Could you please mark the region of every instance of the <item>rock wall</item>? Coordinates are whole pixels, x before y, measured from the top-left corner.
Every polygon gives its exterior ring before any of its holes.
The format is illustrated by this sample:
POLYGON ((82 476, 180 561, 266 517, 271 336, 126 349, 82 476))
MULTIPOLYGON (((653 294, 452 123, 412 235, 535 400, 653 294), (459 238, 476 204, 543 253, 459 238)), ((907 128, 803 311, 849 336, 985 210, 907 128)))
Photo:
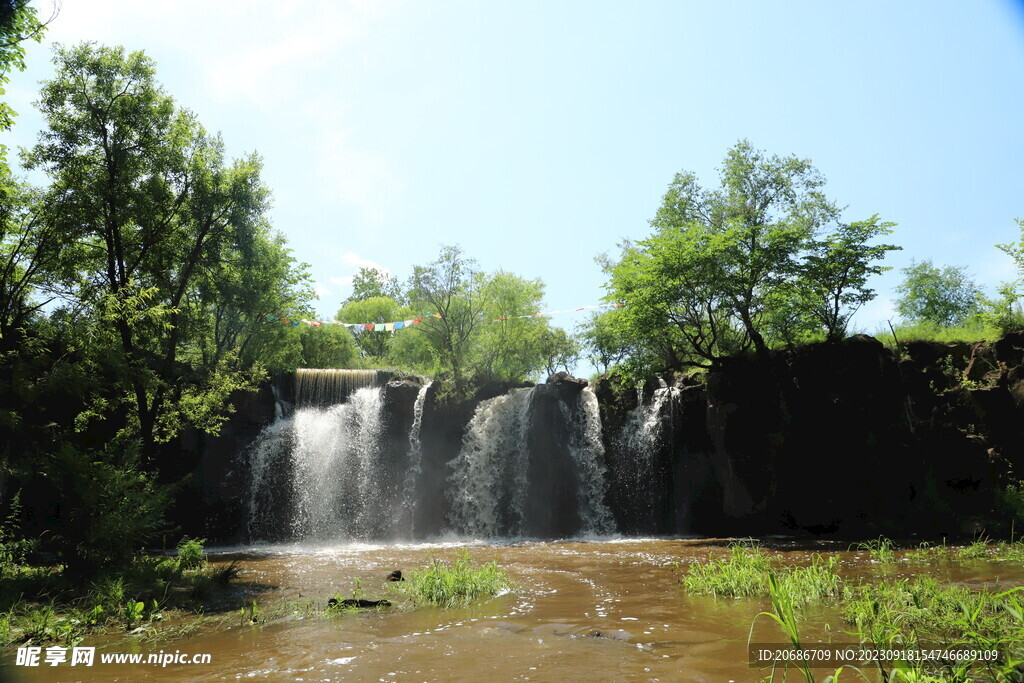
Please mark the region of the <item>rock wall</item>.
MULTIPOLYGON (((662 492, 671 497, 670 511, 657 520, 655 532, 713 534, 760 534, 797 531, 817 534, 922 536, 967 535, 997 520, 996 494, 1020 467, 1024 450, 1024 334, 1017 333, 994 344, 911 343, 902 347, 898 356, 871 337, 856 336, 839 343, 810 345, 773 354, 770 359, 734 358, 708 373, 702 385, 694 386, 690 378, 662 378, 679 386, 667 453, 670 477, 662 492)), ((631 389, 604 378, 597 389, 606 415, 606 434, 614 434, 637 401, 631 389)), ((610 460, 619 457, 614 439, 607 439, 610 460)))
MULTIPOLYGON (((995 344, 908 343, 895 353, 873 338, 859 335, 838 343, 816 344, 774 353, 767 359, 736 357, 702 376, 684 375, 650 379, 640 390, 614 377, 600 379, 594 388, 600 404, 608 482, 607 504, 621 533, 629 535, 748 535, 798 533, 860 537, 877 535, 934 537, 969 535, 984 528, 991 532, 1003 512, 995 508, 999 490, 1024 471, 1024 332, 1009 335, 995 344), (640 462, 623 437, 639 407, 650 405, 660 395, 660 409, 651 415, 653 434, 640 462)), ((164 474, 171 480, 191 472, 179 492, 173 516, 184 532, 222 542, 244 541, 248 496, 245 450, 281 408, 293 400, 287 376, 253 394, 235 397, 236 411, 216 438, 187 432, 176 445, 178 466, 164 474)), ((508 392, 512 385, 487 385, 469 402, 439 402, 439 382, 427 389, 421 425, 421 469, 416 486, 416 537, 431 537, 445 532, 451 504, 443 491, 475 407, 482 401, 508 392)), ((557 530, 578 527, 577 509, 559 482, 571 481, 563 460, 531 459, 530 528, 557 530)), ((586 382, 556 374, 535 391, 530 449, 538 453, 563 451, 566 433, 564 414, 586 382)), ((390 382, 385 389, 385 457, 397 463, 408 455, 414 404, 421 385, 407 379, 390 382)))

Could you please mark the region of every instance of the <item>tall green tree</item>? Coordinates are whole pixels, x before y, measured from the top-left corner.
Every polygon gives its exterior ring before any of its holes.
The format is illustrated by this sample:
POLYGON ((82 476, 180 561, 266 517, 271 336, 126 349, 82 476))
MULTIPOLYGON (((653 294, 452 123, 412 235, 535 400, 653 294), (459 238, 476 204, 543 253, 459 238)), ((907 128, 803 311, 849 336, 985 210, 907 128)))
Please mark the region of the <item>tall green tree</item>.
POLYGON ((118 441, 138 443, 145 458, 152 455, 155 444, 173 436, 185 423, 216 430, 231 391, 253 387, 262 375, 261 368, 239 362, 245 346, 240 339, 257 334, 253 329, 272 304, 298 305, 302 287, 295 279, 271 282, 265 277, 268 264, 273 272, 287 271, 291 263, 271 234, 264 217, 270 194, 260 179, 261 160, 255 155, 229 162, 219 137, 209 135, 189 111, 179 108, 157 83, 153 61, 140 52, 84 44, 55 50, 56 76, 42 87, 39 106, 48 127, 25 159, 27 168, 44 171, 51 177, 46 222, 61 235, 66 252, 73 256, 74 264, 57 284, 70 312, 94 322, 93 343, 116 379, 94 400, 86 418, 124 417, 118 441), (259 285, 268 296, 249 296, 246 290, 259 285))
POLYGON ((979 304, 982 292, 968 273, 966 267, 936 266, 928 259, 901 269, 905 277, 896 290, 899 295, 896 301, 896 309, 902 318, 913 323, 929 323, 941 326, 961 325, 972 315, 979 311, 979 304))
POLYGON ((813 320, 825 328, 827 337, 833 341, 845 335, 850 318, 864 304, 872 300, 877 293, 867 285, 870 277, 890 270, 879 263, 888 252, 901 249, 895 245, 874 243, 876 240, 891 233, 895 223, 881 221, 877 214, 865 220, 851 223, 842 223, 822 239, 814 240, 809 246, 809 250, 803 261, 801 281, 808 295, 807 310, 813 320))
POLYGON ((866 286, 866 277, 879 269, 875 262, 895 246, 872 247, 867 241, 886 233, 892 226, 877 219, 841 225, 838 206, 823 194, 824 179, 806 158, 767 156, 743 139, 728 151, 721 168, 719 188, 710 191, 700 186, 693 173, 677 173, 651 223, 655 233, 636 244, 626 244, 618 261, 607 262, 609 299, 626 303, 619 326, 627 335, 662 358, 668 368, 678 363, 709 365, 749 348, 764 356, 772 344, 792 339, 796 330, 817 326, 833 337, 840 334, 853 309, 874 295, 866 286), (821 237, 832 226, 830 235, 821 237))
MULTIPOLYGON (((56 15, 59 6, 54 5, 54 12, 46 22, 41 22, 35 8, 30 4, 30 0, 3 0, 0 4, 0 130, 9 130, 13 123, 15 112, 4 100, 5 88, 9 81, 11 69, 23 71, 25 67, 25 50, 24 43, 28 41, 41 42, 46 26, 56 15)), ((0 145, 0 159, 3 158, 5 148, 0 145)))
POLYGON ((483 323, 486 302, 482 291, 485 280, 475 260, 466 257, 459 246, 445 245, 436 260, 425 266, 415 266, 408 287, 411 304, 427 316, 419 327, 420 333, 425 335, 433 349, 438 366, 451 377, 454 393, 460 396, 466 392, 471 374, 472 341, 483 323))
POLYGON ((539 311, 544 295, 544 284, 540 279, 529 280, 515 274, 500 270, 486 276, 481 291, 484 324, 480 326, 479 333, 474 340, 473 373, 479 381, 497 381, 520 382, 532 376, 543 367, 547 359, 545 346, 549 343, 545 336, 549 330, 547 318, 521 316, 532 316, 539 311))
MULTIPOLYGON (((385 296, 376 296, 371 298, 350 300, 341 307, 336 316, 337 320, 348 323, 384 323, 411 318, 411 311, 400 305, 395 299, 385 296)), ((387 356, 393 338, 391 332, 383 332, 378 329, 368 330, 355 328, 352 333, 355 343, 363 357, 370 359, 371 363, 380 366, 387 356)))
POLYGON ((363 301, 373 298, 386 297, 399 302, 404 300, 399 281, 390 274, 374 268, 361 267, 353 277, 352 288, 352 294, 346 299, 345 303, 350 303, 358 301, 363 301))

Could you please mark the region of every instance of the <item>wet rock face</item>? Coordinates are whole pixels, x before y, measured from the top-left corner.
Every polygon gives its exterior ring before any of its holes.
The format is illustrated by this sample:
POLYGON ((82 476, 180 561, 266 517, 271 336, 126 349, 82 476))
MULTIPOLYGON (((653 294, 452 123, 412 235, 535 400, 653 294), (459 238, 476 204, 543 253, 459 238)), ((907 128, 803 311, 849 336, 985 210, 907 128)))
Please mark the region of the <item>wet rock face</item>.
MULTIPOLYGON (((1024 335, 1019 332, 994 345, 915 342, 902 346, 899 358, 873 338, 861 334, 839 343, 814 344, 776 353, 767 359, 730 358, 706 375, 703 384, 668 377, 668 385, 682 390, 675 397, 669 452, 672 474, 657 485, 670 487, 676 531, 710 534, 749 534, 802 531, 821 534, 950 533, 991 510, 994 493, 1009 472, 1024 470, 1024 335)), ((595 387, 608 425, 622 425, 637 405, 636 390, 628 391, 614 381, 603 377, 595 387)), ((641 397, 646 404, 666 379, 651 378, 642 386, 641 397)), ((606 440, 609 462, 623 455, 612 440, 606 440)), ((617 500, 629 497, 613 488, 617 500)))

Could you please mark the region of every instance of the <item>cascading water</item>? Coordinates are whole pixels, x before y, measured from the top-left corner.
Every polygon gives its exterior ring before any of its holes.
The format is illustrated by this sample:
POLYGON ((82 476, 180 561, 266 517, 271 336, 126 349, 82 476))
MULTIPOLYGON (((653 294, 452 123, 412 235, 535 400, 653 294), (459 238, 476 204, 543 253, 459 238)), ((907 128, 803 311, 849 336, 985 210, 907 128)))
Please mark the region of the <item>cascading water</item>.
POLYGON ((419 389, 413 408, 413 421, 409 437, 409 464, 403 488, 403 500, 402 513, 405 519, 402 526, 408 529, 410 537, 414 537, 416 530, 417 496, 417 488, 422 470, 422 444, 421 437, 423 414, 427 394, 433 382, 429 381, 419 389))
POLYGON ((570 384, 520 389, 479 403, 463 433, 456 457, 447 445, 452 430, 425 420, 435 409, 426 410, 431 383, 421 386, 405 379, 380 387, 381 375, 348 375, 339 372, 307 371, 296 377, 294 407, 288 406, 247 451, 251 481, 248 528, 250 540, 322 542, 415 539, 451 530, 477 538, 558 537, 613 533, 616 525, 606 503, 608 487, 598 401, 592 389, 570 384), (356 383, 371 380, 378 385, 354 388, 356 383))
POLYGON ((292 459, 294 463, 293 492, 295 502, 294 537, 305 540, 366 539, 378 538, 386 531, 384 523, 391 515, 394 493, 386 488, 387 478, 382 470, 380 453, 382 393, 379 388, 365 387, 355 391, 347 402, 325 408, 305 407, 297 410, 294 417, 292 459))
POLYGON ((322 369, 311 369, 299 368, 295 374, 295 392, 299 405, 311 405, 328 406, 340 403, 361 388, 382 386, 392 376, 391 372, 380 370, 322 369))
POLYGON ((534 391, 530 389, 517 389, 505 395, 483 401, 477 408, 464 434, 462 449, 452 465, 452 524, 458 531, 477 537, 519 536, 523 534, 524 508, 527 491, 527 467, 531 401, 534 391))
POLYGON ((452 526, 461 533, 484 538, 545 535, 551 530, 560 535, 607 534, 614 531, 614 521, 604 501, 607 491, 599 411, 596 397, 588 387, 579 392, 574 409, 559 400, 558 424, 540 426, 535 418, 537 389, 522 389, 482 402, 467 427, 459 455, 451 465, 450 492, 452 503, 452 526), (552 507, 565 506, 563 492, 568 492, 577 500, 571 515, 557 515, 552 507), (550 517, 559 517, 556 523, 546 518, 550 509, 550 517))
POLYGON ((585 387, 578 397, 579 409, 584 419, 574 419, 566 404, 561 405, 564 416, 575 427, 570 432, 569 449, 576 467, 578 479, 577 497, 583 534, 607 535, 614 531, 614 522, 610 511, 604 501, 607 494, 607 474, 604 462, 604 448, 601 435, 602 429, 598 399, 590 387, 585 387))
POLYGON ((291 467, 292 419, 281 412, 278 403, 276 420, 265 427, 247 451, 250 475, 250 494, 248 498, 248 514, 246 529, 250 539, 276 539, 281 536, 282 527, 289 522, 290 516, 283 512, 291 506, 291 488, 288 480, 291 467))
POLYGON ((653 532, 656 526, 657 502, 656 497, 650 494, 650 490, 662 490, 657 485, 662 474, 659 470, 658 458, 663 449, 666 429, 665 419, 672 414, 668 412, 679 389, 663 386, 655 390, 649 401, 643 402, 642 393, 638 390, 640 400, 621 429, 616 441, 617 456, 612 474, 623 506, 640 531, 653 532))

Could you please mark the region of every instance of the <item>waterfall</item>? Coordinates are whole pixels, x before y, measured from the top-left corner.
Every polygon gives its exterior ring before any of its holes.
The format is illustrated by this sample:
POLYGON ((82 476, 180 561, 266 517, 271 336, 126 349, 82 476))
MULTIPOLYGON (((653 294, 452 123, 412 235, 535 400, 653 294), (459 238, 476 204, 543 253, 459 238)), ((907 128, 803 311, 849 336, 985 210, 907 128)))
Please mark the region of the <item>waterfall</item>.
POLYGON ((247 528, 250 540, 322 542, 413 539, 450 530, 477 538, 540 537, 547 538, 612 533, 616 528, 606 503, 608 484, 598 402, 592 389, 568 383, 516 389, 478 404, 460 436, 445 424, 425 424, 439 414, 426 406, 431 382, 419 386, 406 380, 379 387, 380 374, 301 371, 296 376, 293 405, 280 401, 276 418, 246 451, 250 481, 247 528))
POLYGON ((452 464, 449 491, 452 503, 452 525, 459 532, 483 538, 537 535, 547 535, 552 529, 556 535, 607 534, 614 531, 613 518, 604 501, 607 491, 599 407, 593 391, 586 387, 579 394, 573 407, 559 400, 553 414, 540 413, 546 421, 539 423, 536 389, 521 389, 480 403, 466 429, 459 454, 452 464), (565 514, 564 491, 575 497, 575 506, 570 502, 565 514))
POLYGON ((379 388, 365 387, 355 391, 347 402, 326 407, 302 407, 295 412, 292 451, 294 470, 292 482, 295 501, 294 537, 304 539, 327 540, 341 538, 373 538, 382 532, 380 522, 391 514, 387 507, 392 498, 384 487, 386 479, 381 467, 380 452, 382 393, 379 388))
POLYGON ((664 422, 666 406, 670 407, 677 389, 664 386, 655 390, 649 402, 643 402, 642 392, 638 390, 639 402, 626 421, 616 439, 618 456, 613 472, 624 506, 638 526, 649 532, 654 530, 656 513, 656 496, 650 494, 659 482, 658 457, 664 445, 664 422))
POLYGON ((527 486, 528 441, 530 428, 530 408, 533 391, 529 389, 517 389, 505 395, 483 401, 479 405, 465 431, 461 451, 452 465, 452 522, 455 528, 474 537, 494 537, 523 534, 524 509, 527 486))
POLYGON ((420 388, 415 401, 413 411, 413 421, 409 437, 409 463, 403 488, 403 502, 402 511, 408 522, 402 526, 409 529, 410 538, 415 535, 415 526, 417 502, 417 487, 422 471, 422 452, 421 433, 424 407, 428 390, 433 383, 429 381, 420 388))
POLYGON ((382 386, 392 377, 392 373, 382 370, 322 369, 309 369, 299 368, 295 374, 295 392, 297 405, 329 406, 344 402, 348 397, 361 388, 382 386))
POLYGON ((570 431, 569 449, 575 465, 579 481, 577 492, 579 511, 583 533, 608 535, 614 531, 614 522, 610 511, 604 501, 607 494, 607 474, 604 462, 604 449, 602 441, 602 427, 598 399, 588 385, 579 395, 578 400, 583 419, 573 418, 566 404, 560 405, 567 420, 574 426, 570 431))
POLYGON ((249 538, 269 539, 278 537, 289 522, 282 514, 290 507, 290 488, 288 479, 292 433, 292 419, 283 415, 277 408, 275 421, 263 429, 246 453, 249 459, 250 485, 246 530, 249 538))

